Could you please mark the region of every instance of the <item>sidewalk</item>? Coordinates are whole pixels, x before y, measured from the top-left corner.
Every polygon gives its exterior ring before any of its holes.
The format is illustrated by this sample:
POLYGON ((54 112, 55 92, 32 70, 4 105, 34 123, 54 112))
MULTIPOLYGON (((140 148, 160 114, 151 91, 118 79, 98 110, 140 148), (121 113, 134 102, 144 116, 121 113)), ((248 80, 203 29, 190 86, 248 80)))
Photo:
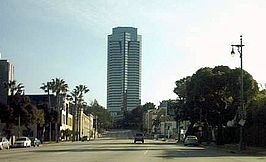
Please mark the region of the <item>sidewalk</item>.
POLYGON ((245 150, 240 151, 238 145, 239 144, 229 144, 221 145, 217 145, 213 144, 215 145, 207 145, 207 147, 210 147, 223 150, 230 153, 240 154, 255 155, 266 155, 266 148, 264 147, 249 147, 247 146, 245 150))

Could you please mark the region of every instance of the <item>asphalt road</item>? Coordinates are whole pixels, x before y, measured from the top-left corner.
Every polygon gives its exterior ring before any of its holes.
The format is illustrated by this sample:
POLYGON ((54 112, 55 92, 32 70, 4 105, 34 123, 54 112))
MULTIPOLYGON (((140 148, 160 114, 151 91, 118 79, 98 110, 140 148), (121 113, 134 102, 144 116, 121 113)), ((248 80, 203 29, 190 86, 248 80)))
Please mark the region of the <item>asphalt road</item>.
POLYGON ((266 156, 255 156, 239 155, 216 149, 199 147, 186 147, 172 143, 168 143, 160 141, 146 140, 144 144, 134 144, 131 139, 99 139, 94 141, 82 142, 73 142, 46 145, 36 148, 33 147, 29 148, 19 148, 7 150, 0 150, 0 162, 71 162, 165 162, 202 162, 255 162, 257 161, 262 162, 266 161, 266 156))

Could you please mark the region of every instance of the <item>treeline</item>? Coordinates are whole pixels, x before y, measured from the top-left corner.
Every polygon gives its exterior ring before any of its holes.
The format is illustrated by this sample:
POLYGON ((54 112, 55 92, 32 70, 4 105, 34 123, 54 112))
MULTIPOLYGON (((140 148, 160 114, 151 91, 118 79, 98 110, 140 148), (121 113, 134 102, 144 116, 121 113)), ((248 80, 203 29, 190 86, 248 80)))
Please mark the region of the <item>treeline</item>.
POLYGON ((156 105, 154 103, 148 102, 143 105, 141 105, 130 111, 128 111, 124 113, 124 117, 119 120, 115 121, 113 127, 115 128, 132 129, 136 130, 143 131, 143 119, 144 115, 147 111, 151 109, 155 109, 156 107, 156 105))
MULTIPOLYGON (((240 96, 241 78, 240 80, 241 72, 241 68, 231 69, 226 66, 218 66, 213 68, 208 67, 199 69, 198 71, 191 76, 186 77, 176 81, 176 86, 174 90, 178 97, 175 107, 176 120, 181 121, 188 120, 191 124, 186 134, 198 134, 203 141, 209 141, 213 140, 211 131, 215 131, 217 144, 232 143, 237 143, 239 140, 239 120, 240 122, 239 112, 241 100, 240 96), (199 132, 199 127, 203 130, 199 132)), ((248 145, 265 146, 266 142, 265 138, 266 134, 265 120, 266 118, 266 90, 259 90, 258 84, 248 72, 244 70, 243 73, 243 97, 244 107, 247 113, 246 116, 244 128, 245 132, 245 141, 248 145)))
POLYGON ((113 119, 109 111, 102 106, 96 101, 98 100, 94 100, 90 105, 84 107, 84 113, 87 114, 93 114, 95 119, 96 119, 97 117, 97 123, 96 120, 95 120, 94 125, 95 125, 94 128, 96 128, 96 123, 97 125, 97 131, 100 133, 104 132, 104 130, 109 129, 113 127, 113 119))
MULTIPOLYGON (((47 94, 48 100, 42 103, 34 104, 31 102, 29 97, 24 94, 25 89, 22 83, 17 84, 16 81, 11 81, 4 86, 9 90, 11 95, 8 98, 7 104, 0 103, 0 119, 1 123, 5 123, 2 135, 9 137, 17 132, 21 135, 29 136, 31 131, 31 126, 37 123, 39 138, 44 139, 44 134, 50 133, 48 140, 58 140, 61 135, 59 127, 60 128, 61 123, 60 120, 61 115, 60 112, 63 107, 63 102, 68 101, 69 105, 69 111, 73 116, 73 123, 78 123, 80 113, 82 109, 86 115, 91 114, 97 117, 98 121, 97 122, 98 130, 102 130, 111 127, 112 123, 112 118, 109 112, 95 100, 89 106, 84 99, 84 95, 90 91, 85 85, 79 85, 75 87, 71 92, 67 84, 64 79, 56 78, 44 83, 43 82, 40 88, 47 94), (15 132, 11 132, 14 126, 23 126, 27 128, 27 131, 22 132, 19 130, 15 132), (54 136, 51 135, 52 131, 48 131, 50 129, 54 130, 54 136)), ((73 131, 66 133, 70 135, 76 136, 76 129, 73 124, 73 131)))
POLYGON ((42 105, 35 105, 31 103, 29 98, 28 97, 24 95, 24 87, 22 83, 17 84, 16 81, 12 81, 8 83, 4 86, 10 90, 11 94, 8 98, 7 104, 1 103, 0 104, 0 119, 2 123, 6 123, 3 132, 4 130, 3 135, 10 137, 12 133, 11 130, 12 129, 14 125, 18 125, 25 126, 28 130, 24 133, 28 135, 30 133, 32 124, 37 124, 37 125, 42 127, 44 126, 46 122, 45 117, 51 121, 58 120, 55 117, 57 116, 57 112, 53 111, 48 113, 48 109, 42 105), (45 115, 46 113, 47 111, 47 116, 45 115))

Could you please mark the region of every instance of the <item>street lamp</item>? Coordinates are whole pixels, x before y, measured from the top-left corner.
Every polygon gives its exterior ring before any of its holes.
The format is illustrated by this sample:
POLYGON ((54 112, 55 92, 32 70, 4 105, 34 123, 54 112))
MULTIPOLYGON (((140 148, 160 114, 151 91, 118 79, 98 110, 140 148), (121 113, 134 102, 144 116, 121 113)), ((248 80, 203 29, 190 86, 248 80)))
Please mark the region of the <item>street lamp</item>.
POLYGON ((239 149, 240 151, 245 149, 244 140, 243 141, 244 135, 243 137, 244 126, 246 118, 246 111, 244 107, 243 92, 243 62, 242 58, 243 54, 242 52, 242 48, 244 45, 242 43, 242 35, 240 35, 240 44, 235 45, 231 45, 232 47, 232 49, 231 54, 233 55, 235 54, 234 49, 234 47, 237 47, 237 51, 238 51, 240 55, 241 69, 241 80, 240 97, 241 97, 240 100, 240 108, 238 112, 239 114, 240 121, 239 122, 240 128, 240 132, 239 149))

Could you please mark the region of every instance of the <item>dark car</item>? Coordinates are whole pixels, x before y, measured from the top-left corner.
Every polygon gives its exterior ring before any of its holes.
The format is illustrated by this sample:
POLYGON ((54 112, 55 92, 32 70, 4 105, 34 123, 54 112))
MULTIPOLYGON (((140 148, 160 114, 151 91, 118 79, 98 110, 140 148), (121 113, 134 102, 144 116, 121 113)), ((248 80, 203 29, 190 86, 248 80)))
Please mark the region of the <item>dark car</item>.
POLYGON ((34 137, 30 137, 31 143, 31 145, 35 147, 38 146, 39 147, 41 143, 42 142, 38 139, 34 137))
POLYGON ((142 141, 140 142, 144 143, 144 134, 142 133, 136 133, 134 139, 134 143, 138 142, 136 141, 142 141))

